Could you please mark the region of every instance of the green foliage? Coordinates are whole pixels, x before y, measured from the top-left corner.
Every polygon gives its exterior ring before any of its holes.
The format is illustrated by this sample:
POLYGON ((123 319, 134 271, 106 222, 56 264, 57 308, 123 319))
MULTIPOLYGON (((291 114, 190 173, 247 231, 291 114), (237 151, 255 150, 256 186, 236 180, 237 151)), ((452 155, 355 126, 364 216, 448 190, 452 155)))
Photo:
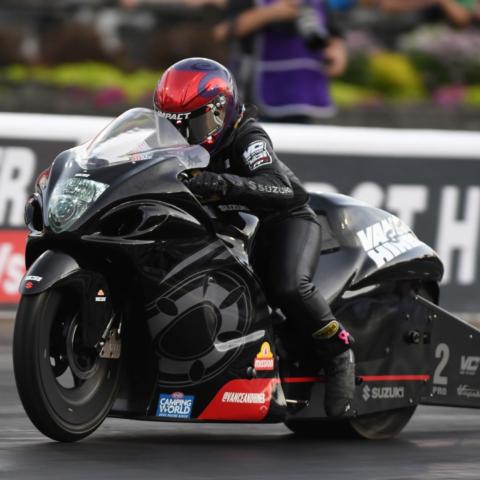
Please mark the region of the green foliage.
POLYGON ((422 73, 428 86, 432 88, 449 84, 478 84, 480 80, 480 33, 477 29, 457 30, 443 24, 423 25, 413 31, 402 36, 399 41, 400 51, 411 59, 418 71, 422 73))
POLYGON ((356 105, 376 103, 378 97, 378 93, 372 90, 359 86, 339 81, 335 81, 331 87, 331 91, 335 104, 341 107, 351 107, 356 105))
POLYGON ((469 106, 480 108, 480 84, 478 85, 473 85, 467 88, 466 90, 465 99, 465 103, 469 106))
POLYGON ((65 64, 50 68, 38 66, 32 67, 21 65, 13 65, 3 69, 2 76, 9 81, 17 83, 33 82, 63 88, 79 87, 94 92, 115 88, 121 90, 130 103, 137 101, 153 91, 161 73, 147 70, 140 70, 130 73, 124 72, 110 65, 92 62, 80 63, 65 64))
POLYGON ((418 72, 410 61, 408 57, 395 53, 385 51, 374 53, 369 59, 368 65, 370 78, 369 81, 369 86, 378 91, 393 99, 403 99, 414 100, 424 98, 424 88, 422 79, 418 72))
MULTIPOLYGON (((452 82, 452 74, 440 58, 418 48, 412 48, 409 53, 396 53, 378 50, 366 52, 361 50, 351 56, 348 71, 343 77, 332 84, 332 95, 336 104, 342 107, 351 107, 357 105, 372 105, 381 102, 413 102, 426 99, 427 93, 451 84, 462 85, 464 82, 452 82)), ((37 85, 61 89, 78 89, 89 94, 97 106, 104 104, 113 105, 118 101, 133 105, 140 103, 150 96, 161 75, 161 71, 140 70, 126 72, 108 64, 92 62, 65 64, 53 67, 16 65, 11 65, 0 70, 0 76, 3 80, 2 87, 5 91, 17 85, 37 85)), ((480 107, 480 68, 476 68, 479 60, 475 58, 475 62, 471 65, 472 73, 465 76, 474 81, 466 88, 464 104, 480 107)), ((435 93, 432 98, 436 101, 435 93)))

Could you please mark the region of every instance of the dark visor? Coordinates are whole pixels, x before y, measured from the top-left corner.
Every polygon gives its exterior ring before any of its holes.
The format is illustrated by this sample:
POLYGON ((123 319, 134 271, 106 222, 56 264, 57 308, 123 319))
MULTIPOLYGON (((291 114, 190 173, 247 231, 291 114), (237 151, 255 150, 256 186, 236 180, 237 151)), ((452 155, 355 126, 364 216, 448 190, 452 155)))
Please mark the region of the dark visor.
POLYGON ((217 133, 223 128, 225 120, 225 109, 221 103, 215 102, 195 111, 191 113, 170 113, 158 111, 157 113, 161 116, 168 119, 175 127, 187 140, 191 144, 200 144, 204 142, 211 136, 217 133))

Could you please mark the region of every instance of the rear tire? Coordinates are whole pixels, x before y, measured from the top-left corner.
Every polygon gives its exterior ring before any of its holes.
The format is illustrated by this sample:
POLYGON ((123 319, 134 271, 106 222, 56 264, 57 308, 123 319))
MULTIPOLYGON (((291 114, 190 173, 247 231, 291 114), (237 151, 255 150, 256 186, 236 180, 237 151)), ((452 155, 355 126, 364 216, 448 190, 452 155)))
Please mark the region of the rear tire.
MULTIPOLYGON (((409 421, 415 412, 417 405, 410 406, 392 410, 377 412, 347 419, 292 420, 285 421, 285 424, 291 431, 299 435, 321 438, 330 438, 334 437, 349 438, 360 438, 372 440, 379 440, 392 438, 399 434, 409 421)), ((417 294, 434 302, 436 295, 432 287, 428 288, 428 285, 418 285, 413 291, 417 294)), ((412 286, 408 283, 408 289, 412 290, 412 286)))
POLYGON ((412 406, 399 409, 373 413, 346 420, 341 420, 327 419, 308 421, 296 420, 290 420, 284 423, 294 434, 319 438, 360 438, 372 440, 379 440, 392 438, 399 434, 408 422, 416 410, 416 406, 412 406))
POLYGON ((83 347, 81 342, 80 303, 61 290, 52 289, 37 295, 22 297, 17 314, 14 335, 13 350, 14 372, 18 391, 25 410, 32 422, 43 434, 57 441, 70 442, 86 437, 99 427, 109 412, 115 400, 119 385, 120 359, 115 360, 99 358, 95 350, 83 347))
POLYGON ((399 434, 409 421, 413 415, 417 406, 408 407, 365 415, 350 420, 350 425, 360 437, 367 439, 376 440, 387 439, 392 438, 399 434))

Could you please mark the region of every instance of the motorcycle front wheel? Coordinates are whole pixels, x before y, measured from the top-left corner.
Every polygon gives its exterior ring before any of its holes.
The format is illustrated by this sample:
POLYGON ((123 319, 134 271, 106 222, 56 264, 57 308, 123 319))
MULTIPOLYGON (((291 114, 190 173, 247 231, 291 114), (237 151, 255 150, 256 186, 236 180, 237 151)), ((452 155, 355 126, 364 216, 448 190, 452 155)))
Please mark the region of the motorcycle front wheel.
POLYGON ((15 326, 13 348, 14 374, 19 395, 25 410, 32 422, 43 434, 57 441, 70 442, 82 439, 90 434, 99 427, 109 412, 115 400, 119 384, 121 359, 100 358, 96 349, 85 347, 82 340, 81 301, 69 292, 58 289, 52 289, 40 294, 22 297, 17 313, 15 326))

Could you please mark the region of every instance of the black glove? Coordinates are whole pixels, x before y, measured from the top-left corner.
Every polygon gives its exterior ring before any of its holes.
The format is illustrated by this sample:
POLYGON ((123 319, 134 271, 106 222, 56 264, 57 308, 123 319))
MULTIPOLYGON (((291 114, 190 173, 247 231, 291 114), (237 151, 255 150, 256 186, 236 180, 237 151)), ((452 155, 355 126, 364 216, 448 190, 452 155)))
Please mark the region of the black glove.
POLYGON ((225 196, 229 185, 222 175, 206 171, 197 175, 185 183, 191 191, 195 194, 206 198, 210 196, 217 195, 225 196))

